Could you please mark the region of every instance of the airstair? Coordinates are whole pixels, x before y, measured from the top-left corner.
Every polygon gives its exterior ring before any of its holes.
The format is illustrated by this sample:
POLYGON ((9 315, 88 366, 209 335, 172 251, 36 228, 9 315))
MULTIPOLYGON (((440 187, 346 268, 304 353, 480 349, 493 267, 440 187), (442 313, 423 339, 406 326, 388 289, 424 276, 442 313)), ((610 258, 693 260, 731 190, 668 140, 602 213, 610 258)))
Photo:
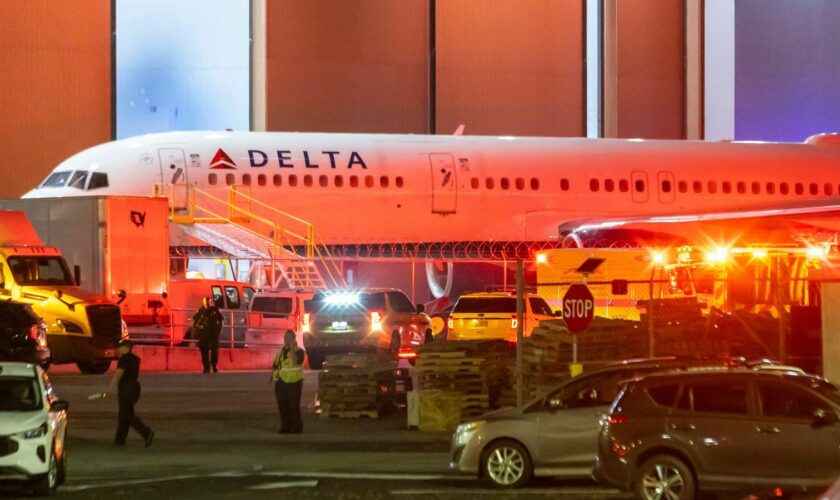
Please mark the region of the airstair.
POLYGON ((180 226, 187 234, 216 248, 235 258, 249 260, 256 269, 263 270, 267 275, 267 282, 270 287, 314 291, 345 285, 341 272, 327 247, 323 245, 312 224, 258 200, 251 195, 247 187, 235 186, 227 187, 227 197, 220 197, 191 185, 158 185, 155 190, 155 196, 166 197, 170 200, 170 221, 180 226))

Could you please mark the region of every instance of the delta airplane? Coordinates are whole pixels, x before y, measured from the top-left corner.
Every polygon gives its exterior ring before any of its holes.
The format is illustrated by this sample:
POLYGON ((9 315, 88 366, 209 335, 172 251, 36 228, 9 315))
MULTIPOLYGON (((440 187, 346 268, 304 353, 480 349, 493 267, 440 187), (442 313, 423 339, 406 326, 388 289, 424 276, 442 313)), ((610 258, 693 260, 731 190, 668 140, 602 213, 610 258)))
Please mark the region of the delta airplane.
POLYGON ((189 184, 222 197, 230 185, 243 186, 257 199, 314 224, 326 244, 453 242, 567 242, 579 247, 590 236, 625 238, 648 233, 684 236, 701 228, 729 228, 742 234, 782 228, 789 233, 833 233, 840 229, 840 134, 819 134, 801 144, 775 143, 557 138, 249 132, 173 132, 145 135, 102 144, 76 154, 59 164, 38 187, 25 194, 23 198, 117 195, 150 196, 158 183, 174 185, 174 197, 185 196, 178 186, 189 184))

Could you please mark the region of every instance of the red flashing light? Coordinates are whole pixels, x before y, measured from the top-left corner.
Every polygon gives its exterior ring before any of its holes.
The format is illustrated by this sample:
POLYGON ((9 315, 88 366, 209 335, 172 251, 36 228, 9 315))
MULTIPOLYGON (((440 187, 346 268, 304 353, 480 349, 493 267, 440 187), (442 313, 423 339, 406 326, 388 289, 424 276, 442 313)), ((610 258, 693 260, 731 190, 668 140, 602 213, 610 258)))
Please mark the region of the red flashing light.
POLYGON ((629 417, 625 415, 612 415, 609 419, 609 424, 614 425, 621 424, 627 422, 629 419, 629 417))

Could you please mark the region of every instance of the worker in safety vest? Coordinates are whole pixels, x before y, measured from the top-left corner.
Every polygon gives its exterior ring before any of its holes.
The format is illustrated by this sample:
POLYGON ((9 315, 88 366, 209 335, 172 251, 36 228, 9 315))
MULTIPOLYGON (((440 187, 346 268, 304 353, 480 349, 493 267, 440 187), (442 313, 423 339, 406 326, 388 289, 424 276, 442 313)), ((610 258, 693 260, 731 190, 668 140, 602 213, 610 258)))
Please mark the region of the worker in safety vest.
POLYGON ((284 345, 277 353, 273 363, 272 376, 275 386, 275 394, 281 421, 278 433, 301 433, 303 429, 300 407, 303 379, 303 364, 306 352, 297 345, 295 331, 287 330, 284 336, 284 345))

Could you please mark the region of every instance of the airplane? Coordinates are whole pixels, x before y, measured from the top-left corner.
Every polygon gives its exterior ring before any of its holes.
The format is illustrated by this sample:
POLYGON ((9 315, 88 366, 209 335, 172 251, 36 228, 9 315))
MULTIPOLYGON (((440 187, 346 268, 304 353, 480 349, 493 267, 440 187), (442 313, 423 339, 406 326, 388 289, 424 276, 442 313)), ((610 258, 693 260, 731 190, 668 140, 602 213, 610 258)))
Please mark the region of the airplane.
POLYGON ((370 243, 482 242, 501 245, 511 242, 552 242, 567 246, 589 246, 594 241, 619 241, 662 237, 684 238, 700 231, 725 231, 719 237, 767 240, 767 234, 834 233, 840 229, 840 134, 818 134, 801 143, 725 142, 666 140, 463 136, 460 129, 453 136, 209 131, 156 133, 99 144, 62 161, 39 186, 25 194, 23 198, 111 195, 149 196, 160 183, 174 185, 172 196, 186 198, 186 184, 223 197, 230 185, 245 187, 257 199, 314 224, 326 245, 370 243))

